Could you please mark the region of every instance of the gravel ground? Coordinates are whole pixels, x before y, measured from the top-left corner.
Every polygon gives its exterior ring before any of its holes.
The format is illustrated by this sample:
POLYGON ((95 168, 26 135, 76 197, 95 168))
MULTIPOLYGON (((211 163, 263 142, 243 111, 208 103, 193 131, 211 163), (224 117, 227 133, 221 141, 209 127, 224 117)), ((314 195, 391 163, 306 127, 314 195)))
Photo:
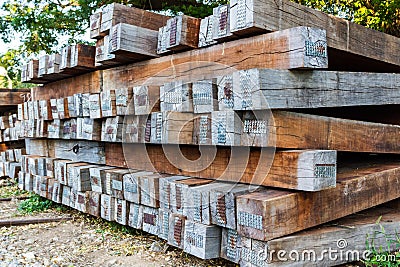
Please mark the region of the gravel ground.
MULTIPOLYGON (((40 224, 34 224, 22 226, 0 227, 0 267, 24 266, 29 267, 49 266, 53 267, 92 266, 112 267, 117 266, 197 266, 201 267, 212 266, 236 266, 221 259, 217 260, 205 261, 199 259, 167 245, 166 242, 144 232, 122 227, 116 224, 78 212, 69 208, 60 208, 32 214, 23 214, 17 210, 20 200, 15 199, 11 201, 0 202, 0 220, 15 218, 35 218, 72 217, 73 219, 68 221, 40 224)), ((0 198, 25 194, 17 190, 15 186, 6 186, 5 182, 0 180, 0 198)), ((346 265, 346 267, 354 267, 358 265, 346 265)))
MULTIPOLYGON (((22 226, 0 227, 0 267, 23 266, 55 266, 105 266, 109 267, 116 266, 236 266, 223 260, 211 261, 204 261, 169 246, 164 241, 140 231, 136 231, 132 229, 128 233, 126 228, 67 208, 61 212, 55 209, 29 215, 18 212, 17 208, 21 200, 0 202, 0 220, 12 218, 38 218, 61 217, 73 217, 73 220, 60 222, 41 224, 34 224, 22 226)), ((4 196, 5 188, 0 188, 0 198, 4 196)), ((7 188, 8 192, 13 191, 7 188)))

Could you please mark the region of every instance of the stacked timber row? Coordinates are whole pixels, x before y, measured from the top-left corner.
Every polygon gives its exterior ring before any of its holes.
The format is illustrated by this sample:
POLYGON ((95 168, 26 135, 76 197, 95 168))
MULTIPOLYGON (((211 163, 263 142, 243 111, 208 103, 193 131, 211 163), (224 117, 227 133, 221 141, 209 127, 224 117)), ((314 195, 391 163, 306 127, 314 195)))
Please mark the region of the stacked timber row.
MULTIPOLYGON (((87 213, 139 229, 167 240, 170 244, 205 260, 220 257, 244 266, 282 266, 306 264, 300 261, 283 261, 275 257, 266 257, 263 249, 272 247, 290 251, 294 249, 315 249, 336 245, 337 229, 324 236, 318 229, 310 229, 390 201, 400 197, 399 175, 400 129, 397 113, 400 100, 400 40, 395 38, 284 0, 277 5, 273 0, 239 0, 215 9, 212 15, 201 20, 183 15, 173 18, 117 4, 105 6, 90 18, 91 36, 97 40, 92 66, 103 69, 79 75, 69 62, 69 79, 62 73, 49 73, 49 68, 56 69, 49 55, 38 68, 39 81, 54 81, 32 90, 32 98, 19 107, 27 113, 18 119, 24 127, 27 155, 23 157, 19 179, 24 188, 87 213), (312 241, 303 240, 304 235, 312 235, 312 241), (289 240, 302 240, 292 244, 289 240)), ((326 258, 323 263, 328 266, 352 260, 344 257, 337 261, 326 258)), ((351 246, 360 251, 364 249, 364 240, 351 246)), ((68 61, 61 59, 59 65, 68 69, 68 61)), ((65 48, 62 55, 72 54, 65 48)))
MULTIPOLYGON (((0 89, 0 177, 9 177, 16 179, 21 169, 21 159, 25 152, 25 145, 22 137, 26 134, 22 132, 25 128, 22 124, 21 110, 18 109, 18 105, 30 97, 30 90, 26 89, 0 89)), ((33 108, 32 104, 31 108, 33 108)))

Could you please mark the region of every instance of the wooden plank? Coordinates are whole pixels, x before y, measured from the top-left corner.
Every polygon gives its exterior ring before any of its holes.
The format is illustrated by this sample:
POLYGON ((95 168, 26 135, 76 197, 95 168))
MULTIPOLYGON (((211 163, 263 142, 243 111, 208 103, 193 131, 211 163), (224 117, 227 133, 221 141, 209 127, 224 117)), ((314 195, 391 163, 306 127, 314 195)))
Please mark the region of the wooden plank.
POLYGON ((82 44, 76 44, 71 46, 71 48, 70 67, 74 70, 80 71, 81 74, 82 72, 83 71, 90 71, 94 69, 95 69, 95 46, 88 45, 82 44))
POLYGON ((103 71, 104 77, 104 88, 113 88, 114 83, 123 86, 137 86, 143 84, 148 78, 158 76, 158 79, 154 80, 159 85, 171 81, 170 77, 174 77, 174 80, 191 81, 195 79, 209 79, 232 72, 228 67, 234 67, 238 70, 244 69, 255 68, 294 69, 299 68, 327 68, 327 58, 307 56, 305 50, 305 45, 306 41, 313 41, 307 37, 311 36, 319 35, 318 39, 323 39, 324 31, 319 30, 312 28, 299 27, 282 31, 270 33, 255 37, 245 39, 237 40, 203 49, 181 53, 171 56, 167 56, 157 59, 145 61, 103 71), (207 62, 220 63, 218 64, 207 64, 203 62, 207 62), (313 33, 309 35, 304 35, 309 31, 313 33), (315 64, 313 62, 320 62, 315 64), (134 76, 134 82, 132 82, 134 76))
POLYGON ((23 219, 16 219, 4 220, 0 220, 0 226, 4 227, 11 226, 16 226, 33 224, 48 223, 57 222, 68 221, 74 219, 71 217, 61 217, 57 218, 43 218, 23 219))
POLYGON ((97 39, 101 38, 100 31, 101 24, 102 12, 101 11, 95 13, 90 16, 90 38, 93 39, 97 39))
POLYGON ((70 187, 73 185, 69 185, 68 182, 68 164, 72 164, 76 163, 70 160, 62 159, 57 159, 53 161, 54 163, 54 177, 58 182, 59 180, 60 184, 65 185, 70 187))
POLYGON ((106 170, 113 169, 113 167, 105 166, 97 166, 99 167, 90 168, 89 173, 90 171, 90 177, 91 187, 93 192, 104 193, 106 193, 106 170))
POLYGON ((79 192, 78 190, 75 205, 75 209, 81 212, 87 213, 86 207, 87 199, 86 199, 87 197, 86 192, 79 192))
MULTIPOLYGON (((223 228, 222 229, 221 248, 220 257, 235 263, 239 263, 239 260, 240 262, 242 256, 241 251, 242 253, 242 247, 246 247, 246 242, 249 243, 251 239, 239 235, 237 231, 233 229, 223 228)), ((246 255, 244 252, 244 256, 246 255)), ((247 246, 250 247, 252 246, 247 246)))
POLYGON ((105 155, 104 144, 102 143, 90 141, 76 141, 62 140, 64 141, 59 141, 54 144, 55 153, 55 157, 59 158, 68 159, 75 161, 81 161, 89 163, 98 164, 105 164, 105 155))
POLYGON ((171 213, 169 216, 169 221, 168 244, 183 249, 185 241, 184 237, 185 229, 185 223, 186 219, 183 215, 171 213))
POLYGON ((120 144, 106 144, 106 165, 134 168, 149 171, 153 171, 175 175, 184 175, 203 178, 217 179, 224 181, 230 181, 310 191, 316 191, 334 186, 335 176, 335 166, 336 152, 320 150, 301 150, 281 151, 277 152, 272 160, 273 151, 266 149, 250 149, 239 147, 228 148, 218 147, 216 151, 211 147, 201 152, 208 154, 198 161, 201 155, 198 149, 190 146, 183 146, 179 148, 183 158, 177 157, 177 149, 170 145, 156 146, 144 146, 140 144, 124 144, 124 150, 120 144), (305 172, 297 172, 303 168, 305 172), (314 159, 318 163, 314 166, 314 159), (193 165, 190 161, 194 161, 193 165))
POLYGON ((24 89, 0 89, 0 106, 14 106, 20 104, 24 102, 24 98, 23 96, 24 94, 29 93, 30 90, 24 89))
POLYGON ((212 143, 212 121, 211 114, 209 113, 207 114, 199 114, 195 116, 193 124, 194 124, 193 129, 193 144, 206 145, 211 145, 212 143))
POLYGON ((149 172, 139 172, 137 176, 138 176, 140 191, 140 203, 147 206, 156 208, 160 207, 160 202, 159 204, 160 196, 159 194, 160 190, 159 183, 160 185, 160 180, 168 176, 161 174, 149 172))
POLYGON ((158 224, 159 220, 158 215, 159 217, 159 212, 157 208, 148 207, 146 206, 142 206, 143 208, 143 217, 142 230, 146 232, 154 235, 158 235, 159 231, 159 226, 158 224))
POLYGON ((93 168, 97 167, 96 165, 92 165, 84 163, 79 165, 69 164, 68 167, 68 184, 73 186, 71 187, 80 192, 92 191, 91 185, 90 174, 90 169, 93 168))
POLYGON ((172 211, 171 194, 171 183, 174 181, 186 179, 189 177, 181 176, 171 176, 173 177, 168 177, 159 180, 159 187, 160 193, 159 191, 160 203, 160 208, 166 211, 172 211))
POLYGON ((48 64, 49 57, 48 55, 44 55, 39 58, 39 65, 38 74, 38 78, 40 78, 47 74, 48 64))
POLYGON ((102 118, 101 105, 100 94, 90 94, 89 98, 89 102, 90 118, 93 119, 97 119, 102 118))
POLYGON ((77 93, 97 93, 101 91, 102 85, 102 71, 96 71, 69 78, 64 79, 60 81, 55 81, 51 82, 39 87, 31 88, 31 95, 33 100, 37 100, 48 99, 54 98, 54 99, 71 96, 77 93))
POLYGON ((131 172, 131 170, 127 169, 117 168, 114 168, 110 169, 104 170, 105 174, 105 179, 104 183, 105 187, 105 193, 121 199, 123 199, 123 176, 131 172))
POLYGON ((105 194, 101 194, 101 203, 100 208, 101 206, 101 212, 100 214, 101 218, 102 218, 108 221, 115 221, 115 198, 110 196, 110 195, 105 194))
POLYGON ((39 109, 41 116, 42 119, 45 120, 51 120, 53 119, 52 114, 52 107, 50 101, 51 100, 39 100, 39 109))
POLYGON ((116 55, 114 60, 124 62, 134 62, 141 61, 147 59, 158 57, 157 52, 157 43, 158 33, 157 31, 144 28, 128 24, 123 23, 119 23, 111 28, 110 34, 109 47, 109 52, 116 55))
POLYGON ((101 111, 102 115, 101 115, 103 118, 108 117, 112 117, 116 116, 117 111, 116 108, 116 97, 115 90, 107 90, 100 93, 101 111))
POLYGON ((257 190, 259 186, 252 186, 240 184, 226 184, 225 186, 221 186, 210 190, 210 205, 211 219, 211 223, 217 225, 227 228, 232 229, 236 229, 236 197, 257 190))
POLYGON ((63 185, 58 181, 54 179, 53 188, 52 197, 52 201, 57 203, 61 203, 62 199, 62 189, 63 185))
POLYGON ((70 67, 71 50, 71 46, 67 45, 61 49, 61 58, 60 67, 59 65, 60 70, 62 70, 66 68, 70 68, 71 66, 70 67))
POLYGON ((98 217, 100 217, 100 204, 101 193, 91 191, 87 191, 89 192, 86 192, 87 196, 87 199, 86 210, 88 214, 98 217))
POLYGON ((198 46, 201 47, 209 46, 214 44, 217 43, 213 38, 214 30, 214 17, 215 16, 211 15, 201 19, 200 23, 199 42, 198 46))
POLYGON ((387 202, 400 196, 399 187, 395 186, 398 182, 397 177, 400 170, 397 162, 385 162, 380 164, 375 160, 375 164, 351 164, 338 170, 338 182, 336 188, 311 194, 307 193, 295 193, 269 189, 240 196, 236 199, 238 222, 238 232, 244 236, 264 241, 289 234, 340 218, 359 211, 387 202), (335 203, 335 209, 331 208, 332 203, 335 203))
MULTIPOLYGON (((236 72, 233 76, 233 88, 234 102, 233 109, 238 110, 272 109, 313 108, 343 106, 379 105, 398 104, 399 97, 397 95, 400 78, 399 74, 381 73, 349 72, 321 71, 314 71, 310 72, 302 71, 295 71, 264 69, 252 69, 236 72)), ((223 95, 224 89, 221 85, 218 89, 219 95, 223 95)))
POLYGON ((68 102, 67 98, 61 98, 57 99, 57 104, 58 118, 61 119, 66 119, 70 118, 68 107, 68 102))
POLYGON ((232 146, 239 145, 241 140, 242 127, 242 123, 240 119, 234 111, 225 110, 223 111, 216 111, 212 112, 211 119, 211 136, 213 145, 223 145, 232 146))
POLYGON ((151 114, 151 142, 154 143, 179 144, 189 144, 193 142, 193 113, 165 112, 155 112, 151 114))
POLYGON ((188 194, 190 193, 190 189, 199 186, 212 183, 214 181, 210 179, 203 179, 186 177, 186 179, 177 180, 169 182, 170 192, 169 203, 171 211, 175 214, 181 214, 181 215, 185 214, 185 209, 191 208, 190 206, 188 194))
POLYGON ((120 199, 116 198, 115 203, 115 221, 120 224, 122 225, 126 225, 128 224, 129 216, 129 203, 125 200, 120 199))
POLYGON ((164 25, 169 17, 151 12, 141 9, 133 7, 129 7, 121 4, 113 3, 102 7, 102 15, 100 31, 101 35, 107 34, 111 27, 117 24, 121 23, 125 23, 152 30, 157 30, 164 25))
POLYGON ((135 203, 129 203, 128 201, 129 209, 129 214, 128 225, 136 229, 142 229, 143 219, 143 206, 135 203))
POLYGON ((56 139, 61 138, 63 134, 61 126, 61 120, 57 119, 55 119, 49 123, 47 128, 48 138, 51 138, 56 139))
POLYGON ((152 113, 150 112, 155 112, 160 111, 160 88, 155 86, 135 86, 137 87, 133 87, 134 99, 134 103, 135 115, 146 115, 152 113))
POLYGON ((210 113, 214 111, 218 110, 217 94, 218 92, 217 81, 215 78, 210 80, 205 80, 193 82, 192 87, 193 109, 193 113, 210 113))
POLYGON ((61 202, 63 205, 70 206, 70 200, 71 188, 67 186, 63 185, 62 196, 62 200, 61 202))
POLYGON ((161 53, 172 51, 179 51, 198 47, 200 26, 200 19, 184 15, 180 15, 169 19, 168 20, 165 27, 162 32, 161 39, 158 44, 159 45, 158 50, 161 53), (165 34, 167 36, 162 36, 165 34), (165 49, 161 48, 165 47, 165 49))
POLYGON ((101 140, 102 124, 100 120, 90 119, 92 118, 77 118, 77 139, 82 139, 86 140, 99 141, 101 140))
POLYGON ((213 40, 217 41, 219 42, 236 38, 231 32, 230 26, 231 22, 230 17, 230 10, 231 8, 229 4, 225 4, 227 5, 221 5, 213 9, 213 25, 215 25, 213 28, 213 40))
POLYGON ((48 75, 52 74, 56 74, 60 73, 61 55, 56 53, 54 53, 50 55, 49 56, 47 68, 46 74, 48 75))
POLYGON ((133 173, 128 173, 124 175, 123 176, 124 199, 125 199, 130 202, 132 202, 138 204, 140 203, 140 195, 139 176, 143 173, 141 172, 131 172, 133 173))
POLYGON ((122 142, 124 125, 124 120, 122 116, 117 116, 115 117, 110 117, 103 121, 102 127, 102 131, 101 140, 105 142, 122 142))
POLYGON ((214 24, 214 17, 215 16, 211 15, 201 19, 200 25, 199 36, 199 42, 198 47, 204 47, 212 45, 216 43, 216 42, 217 41, 213 40, 214 24))
POLYGON ((122 88, 118 89, 115 89, 116 115, 122 116, 129 115, 134 115, 134 113, 133 92, 132 88, 122 88))
POLYGON ((201 223, 207 225, 211 225, 210 200, 210 193, 211 189, 215 189, 222 186, 226 186, 226 182, 221 182, 216 180, 211 183, 194 187, 189 188, 186 192, 186 197, 187 208, 183 209, 183 214, 191 221, 201 223))
POLYGON ((187 83, 180 81, 176 81, 178 82, 173 82, 167 83, 160 87, 160 111, 166 111, 187 112, 193 112, 192 86, 192 83, 187 83))
POLYGON ((208 226, 186 220, 185 225, 184 243, 184 247, 183 251, 190 254, 203 259, 209 259, 218 258, 221 244, 221 228, 217 226, 208 226))
MULTIPOLYGON (((382 62, 387 63, 379 66, 371 66, 381 70, 386 67, 384 71, 389 72, 398 72, 400 63, 399 51, 400 41, 397 37, 382 33, 331 15, 285 0, 281 1, 277 3, 271 0, 236 0, 230 2, 231 8, 231 31, 237 34, 247 34, 247 29, 255 28, 270 31, 278 31, 302 25, 312 27, 324 28, 327 32, 327 42, 330 48, 331 46, 330 55, 332 59, 344 52, 354 55, 382 62), (235 25, 235 21, 234 17, 237 12, 245 12, 245 19, 241 22, 235 25), (385 46, 381 46, 382 43, 389 44, 385 46), (370 42, 371 39, 376 40, 376 42, 370 42)), ((340 62, 341 56, 339 60, 334 60, 334 64, 338 67, 345 65, 350 66, 350 65, 357 66, 357 59, 346 63, 340 62)))
POLYGON ((168 240, 169 230, 169 220, 171 213, 171 212, 167 210, 159 209, 159 230, 158 237, 165 240, 168 240))

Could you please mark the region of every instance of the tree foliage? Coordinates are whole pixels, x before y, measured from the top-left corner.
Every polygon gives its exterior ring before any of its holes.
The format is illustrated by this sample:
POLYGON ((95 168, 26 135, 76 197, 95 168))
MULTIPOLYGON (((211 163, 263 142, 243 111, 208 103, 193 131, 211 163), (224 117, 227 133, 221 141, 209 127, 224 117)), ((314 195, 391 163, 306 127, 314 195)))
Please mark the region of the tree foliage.
MULTIPOLYGON (((53 52, 60 44, 60 36, 67 36, 70 43, 83 41, 83 35, 89 26, 88 19, 98 8, 112 2, 116 2, 145 9, 158 11, 167 10, 173 13, 181 12, 185 14, 197 17, 204 17, 212 13, 212 8, 217 5, 227 3, 227 0, 98 0, 5 0, 0 8, 0 36, 6 43, 18 36, 22 36, 22 45, 9 51, 4 55, 0 56, 0 65, 5 66, 14 80, 18 76, 18 72, 14 66, 21 62, 21 57, 25 58, 36 55, 41 51, 48 53, 53 52)), ((400 0, 291 0, 328 13, 342 17, 368 27, 400 37, 400 0)))

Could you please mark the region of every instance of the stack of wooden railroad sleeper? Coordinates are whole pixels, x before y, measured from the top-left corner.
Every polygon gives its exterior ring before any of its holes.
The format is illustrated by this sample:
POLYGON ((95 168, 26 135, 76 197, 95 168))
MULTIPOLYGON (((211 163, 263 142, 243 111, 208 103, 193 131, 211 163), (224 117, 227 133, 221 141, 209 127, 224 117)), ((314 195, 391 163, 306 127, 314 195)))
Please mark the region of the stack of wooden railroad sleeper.
MULTIPOLYGON (((337 237, 347 238, 348 249, 365 250, 365 241, 356 243, 355 233, 321 225, 340 219, 345 223, 349 222, 348 216, 400 198, 400 163, 395 154, 400 153, 400 129, 397 113, 400 105, 400 40, 396 38, 285 0, 236 0, 214 9, 213 15, 202 19, 182 15, 173 18, 118 4, 107 5, 90 17, 91 37, 97 39, 95 47, 79 45, 65 47, 60 54, 44 56, 37 61, 33 60, 23 67, 23 81, 45 84, 32 89, 32 98, 19 106, 17 120, 22 127, 18 132, 20 138, 26 138, 26 155, 22 156, 19 183, 21 187, 78 210, 157 235, 172 245, 203 259, 223 258, 244 266, 296 266, 308 264, 305 258, 283 261, 273 253, 265 253, 265 249, 292 251, 314 250, 317 256, 326 247, 337 248, 337 237)), ((338 259, 322 258, 323 265, 329 266, 353 260, 343 257, 338 259)), ((359 235, 374 228, 369 219, 352 218, 368 225, 359 235)), ((395 231, 396 227, 388 223, 388 231, 395 231)))

